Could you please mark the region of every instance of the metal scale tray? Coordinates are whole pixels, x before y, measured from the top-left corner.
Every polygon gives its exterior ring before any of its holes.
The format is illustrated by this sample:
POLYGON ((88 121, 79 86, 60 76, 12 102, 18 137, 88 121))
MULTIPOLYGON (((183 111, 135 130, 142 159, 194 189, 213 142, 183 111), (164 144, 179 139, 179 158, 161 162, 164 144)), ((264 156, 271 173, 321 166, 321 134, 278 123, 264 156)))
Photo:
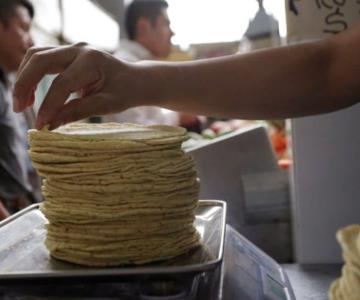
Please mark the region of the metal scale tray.
MULTIPOLYGON (((87 286, 91 283, 117 282, 124 287, 124 282, 131 282, 126 288, 134 291, 136 284, 142 299, 195 299, 196 295, 203 284, 201 281, 214 281, 212 285, 219 281, 221 265, 224 250, 226 203, 218 200, 201 200, 196 211, 195 225, 202 238, 202 247, 186 255, 167 261, 139 266, 133 266, 102 268, 86 267, 64 262, 51 257, 44 244, 46 234, 45 225, 47 220, 40 210, 38 204, 30 206, 0 223, 0 294, 6 295, 10 291, 9 287, 14 286, 19 290, 19 285, 26 286, 25 290, 33 296, 33 290, 41 291, 43 283, 48 287, 57 285, 61 282, 74 283, 78 282, 87 286)), ((56 299, 49 296, 45 299, 56 299)), ((129 297, 123 299, 138 299, 129 297)), ((203 288, 208 289, 208 284, 203 288)), ((80 289, 77 285, 74 289, 80 289)))

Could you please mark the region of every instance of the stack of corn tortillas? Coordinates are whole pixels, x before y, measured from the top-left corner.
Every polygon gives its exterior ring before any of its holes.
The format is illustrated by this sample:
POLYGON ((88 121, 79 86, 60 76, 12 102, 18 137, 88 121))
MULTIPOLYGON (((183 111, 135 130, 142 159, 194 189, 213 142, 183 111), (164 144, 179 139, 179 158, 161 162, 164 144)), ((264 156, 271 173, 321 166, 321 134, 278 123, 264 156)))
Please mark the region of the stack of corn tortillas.
POLYGON ((329 295, 331 300, 360 300, 360 225, 352 225, 338 231, 337 238, 341 246, 343 251, 343 255, 345 262, 342 271, 342 277, 333 282, 330 288, 329 295))
POLYGON ((107 266, 127 264, 139 264, 168 259, 185 253, 199 245, 199 236, 193 224, 198 197, 199 186, 193 160, 181 150, 181 144, 186 138, 186 131, 182 128, 166 126, 146 126, 113 123, 101 124, 88 124, 74 123, 60 128, 54 131, 42 130, 29 130, 30 155, 34 166, 44 178, 43 185, 44 202, 41 208, 48 220, 46 245, 52 256, 70 262, 92 266, 107 266))

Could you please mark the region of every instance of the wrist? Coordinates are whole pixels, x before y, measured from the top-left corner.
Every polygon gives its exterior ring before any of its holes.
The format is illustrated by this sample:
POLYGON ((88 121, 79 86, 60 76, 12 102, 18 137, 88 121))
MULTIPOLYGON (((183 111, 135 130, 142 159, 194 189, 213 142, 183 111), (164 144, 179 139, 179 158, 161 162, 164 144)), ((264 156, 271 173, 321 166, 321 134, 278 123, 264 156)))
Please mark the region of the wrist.
POLYGON ((131 106, 162 106, 165 98, 166 99, 168 92, 166 87, 167 87, 166 75, 164 73, 164 67, 160 64, 155 62, 146 61, 142 62, 129 64, 129 70, 128 74, 130 74, 130 84, 129 89, 131 101, 132 101, 131 106))

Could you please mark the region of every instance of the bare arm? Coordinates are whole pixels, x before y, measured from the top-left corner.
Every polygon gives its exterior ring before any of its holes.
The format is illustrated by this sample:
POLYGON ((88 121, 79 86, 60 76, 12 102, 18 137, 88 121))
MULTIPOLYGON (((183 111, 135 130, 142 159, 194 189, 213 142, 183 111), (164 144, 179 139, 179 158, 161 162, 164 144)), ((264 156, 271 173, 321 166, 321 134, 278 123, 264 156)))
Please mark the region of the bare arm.
MULTIPOLYGON (((164 88, 160 89, 159 101, 154 103, 171 109, 215 116, 238 117, 248 119, 267 119, 296 117, 324 113, 340 109, 356 103, 360 100, 360 60, 358 56, 360 52, 360 26, 349 31, 327 40, 254 52, 244 55, 236 55, 217 59, 198 61, 186 63, 177 63, 158 66, 158 73, 164 88), (169 102, 166 100, 176 98, 176 101, 169 102)), ((148 84, 154 85, 155 81, 148 84)))
POLYGON ((79 45, 43 50, 34 49, 28 52, 22 65, 15 88, 15 108, 20 111, 33 102, 32 90, 45 73, 61 73, 52 86, 39 112, 38 128, 49 122, 53 128, 63 123, 80 119, 88 116, 105 114, 120 111, 132 106, 145 105, 157 105, 176 110, 208 115, 258 119, 295 117, 328 112, 355 104, 360 98, 360 60, 357 56, 360 49, 360 26, 331 38, 322 41, 255 52, 244 55, 237 55, 216 59, 177 63, 150 63, 132 64, 121 62, 101 52, 79 45), (64 105, 67 96, 74 91, 82 91, 83 97, 64 105))
MULTIPOLYGON (((238 117, 247 119, 261 119, 293 117, 324 112, 339 108, 330 104, 328 97, 329 82, 327 78, 330 58, 324 42, 320 42, 255 52, 243 55, 237 55, 221 58, 184 63, 176 63, 157 66, 160 80, 159 96, 152 98, 157 100, 153 104, 164 106, 173 110, 188 111, 195 113, 216 116, 238 117), (167 101, 172 98, 172 102, 167 101)), ((155 81, 149 81, 148 85, 155 85, 155 81)))

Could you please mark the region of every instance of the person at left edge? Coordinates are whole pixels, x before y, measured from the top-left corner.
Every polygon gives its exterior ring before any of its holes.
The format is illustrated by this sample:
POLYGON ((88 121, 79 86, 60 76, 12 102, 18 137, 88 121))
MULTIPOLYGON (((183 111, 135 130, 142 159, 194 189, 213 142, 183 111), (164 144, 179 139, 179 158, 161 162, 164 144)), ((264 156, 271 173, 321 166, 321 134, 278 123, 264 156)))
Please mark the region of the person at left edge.
POLYGON ((27 152, 27 136, 28 122, 32 111, 30 110, 21 114, 14 114, 12 107, 12 98, 11 94, 12 86, 12 73, 17 71, 24 56, 28 48, 33 45, 33 41, 30 35, 30 28, 34 13, 34 9, 31 3, 26 0, 1 0, 0 3, 0 220, 24 207, 36 201, 33 192, 32 186, 29 181, 29 176, 32 171, 32 176, 37 176, 33 170, 27 152))

